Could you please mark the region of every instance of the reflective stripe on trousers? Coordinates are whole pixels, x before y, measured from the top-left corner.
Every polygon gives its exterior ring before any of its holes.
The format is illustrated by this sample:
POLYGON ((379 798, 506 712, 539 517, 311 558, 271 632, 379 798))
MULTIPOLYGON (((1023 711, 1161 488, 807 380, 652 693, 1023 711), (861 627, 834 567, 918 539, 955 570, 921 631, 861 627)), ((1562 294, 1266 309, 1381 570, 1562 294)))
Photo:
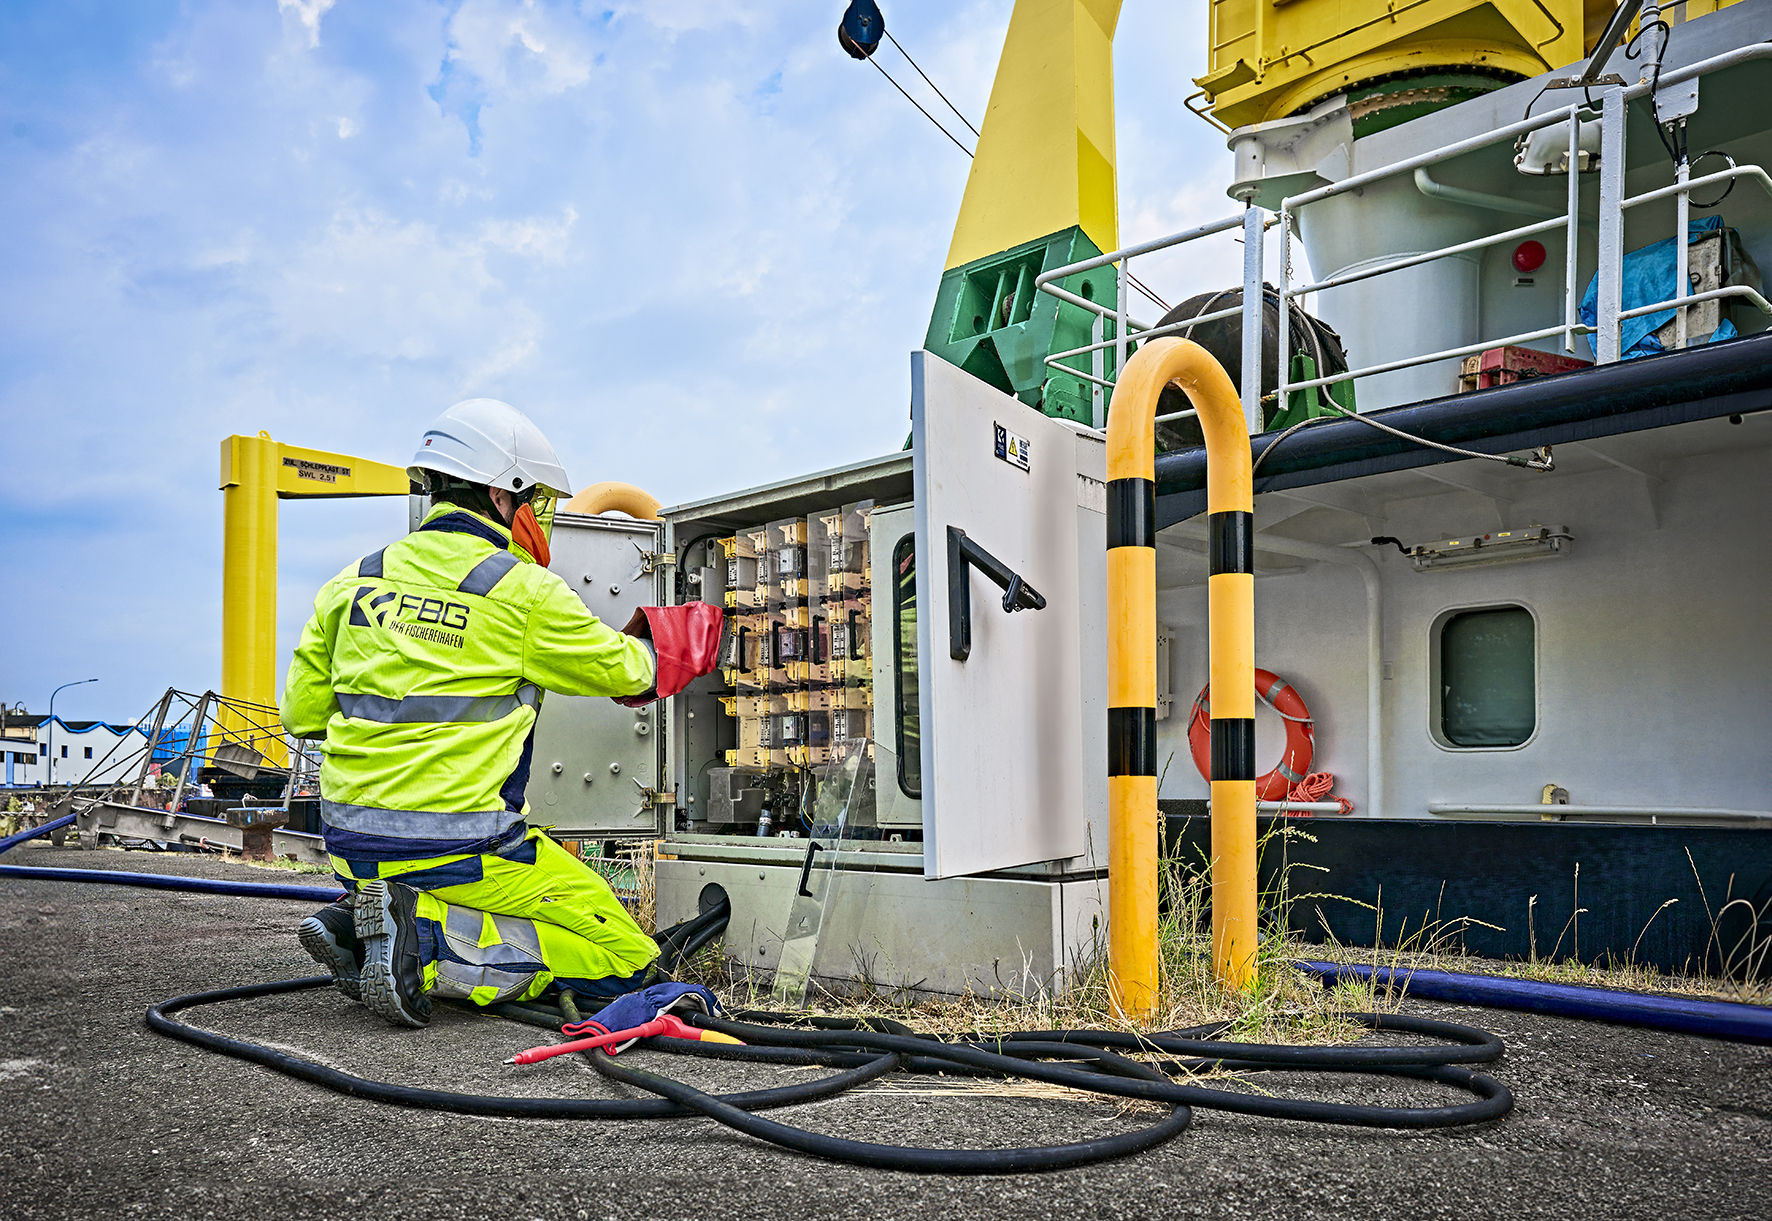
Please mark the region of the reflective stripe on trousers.
POLYGON ((437 995, 490 1003, 515 997, 529 990, 537 975, 546 972, 538 933, 533 921, 432 901, 444 909, 441 924, 443 944, 439 949, 432 991, 437 995), (483 945, 486 923, 490 922, 497 940, 483 945), (476 995, 477 990, 490 988, 493 993, 476 995))

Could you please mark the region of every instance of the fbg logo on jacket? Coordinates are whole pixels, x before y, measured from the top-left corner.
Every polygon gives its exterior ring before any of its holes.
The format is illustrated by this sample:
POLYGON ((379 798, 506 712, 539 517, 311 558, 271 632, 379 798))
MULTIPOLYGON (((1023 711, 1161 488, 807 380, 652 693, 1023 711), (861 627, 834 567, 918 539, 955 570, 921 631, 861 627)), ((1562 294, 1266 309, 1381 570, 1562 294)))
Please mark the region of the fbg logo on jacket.
POLYGON ((461 634, 468 626, 470 608, 464 604, 392 591, 383 592, 372 598, 378 591, 376 586, 361 586, 352 599, 349 626, 378 627, 412 638, 462 648, 466 642, 461 634), (386 605, 397 598, 399 604, 391 609, 386 605))

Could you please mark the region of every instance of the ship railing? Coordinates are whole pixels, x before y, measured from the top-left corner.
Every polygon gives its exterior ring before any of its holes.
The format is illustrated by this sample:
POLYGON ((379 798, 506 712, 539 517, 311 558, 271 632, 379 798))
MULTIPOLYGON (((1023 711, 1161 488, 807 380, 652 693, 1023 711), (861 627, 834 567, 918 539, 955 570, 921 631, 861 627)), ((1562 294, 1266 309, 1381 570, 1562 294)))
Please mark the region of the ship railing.
MULTIPOLYGON (((1047 271, 1036 279, 1036 288, 1097 316, 1092 343, 1048 356, 1045 365, 1109 390, 1131 344, 1234 316, 1242 316, 1242 368, 1259 369, 1263 303, 1264 230, 1277 225, 1280 230, 1278 351, 1290 351, 1293 304, 1312 294, 1558 229, 1565 232, 1561 322, 1480 342, 1293 381, 1289 360, 1280 360, 1277 400, 1283 409, 1293 393, 1560 336, 1565 350, 1575 352, 1574 337, 1591 334, 1597 364, 1620 361, 1622 326, 1627 319, 1672 310, 1677 318, 1675 347, 1686 346, 1687 309, 1710 300, 1740 299, 1771 315, 1772 303, 1748 285, 1732 285, 1697 293, 1679 291, 1690 287, 1687 241, 1676 241, 1675 296, 1649 305, 1623 309, 1623 211, 1670 197, 1676 198, 1676 235, 1687 235, 1692 191, 1749 178, 1772 194, 1772 177, 1759 165, 1740 165, 1691 179, 1687 161, 1677 163, 1674 184, 1625 198, 1625 112, 1630 101, 1739 64, 1772 57, 1772 42, 1757 42, 1632 85, 1595 86, 1598 101, 1581 101, 1283 199, 1277 214, 1269 214, 1248 199, 1239 214, 1047 271), (1313 281, 1293 282, 1292 243, 1299 213, 1312 205, 1557 125, 1565 126, 1570 163, 1564 211, 1545 220, 1313 281), (1236 228, 1242 230, 1244 268, 1242 304, 1157 328, 1128 315, 1130 261, 1236 228), (1591 327, 1579 318, 1584 289, 1578 272, 1579 227, 1594 223, 1581 218, 1579 153, 1581 125, 1597 118, 1600 125, 1598 255, 1595 321, 1591 327), (1113 308, 1065 290, 1060 283, 1071 275, 1111 265, 1116 267, 1118 290, 1113 308), (1084 374, 1063 360, 1114 350, 1113 370, 1084 374)), ((1262 432, 1259 377, 1244 377, 1241 397, 1251 434, 1262 432)), ((1158 417, 1159 422, 1194 415, 1191 409, 1158 417)))
MULTIPOLYGON (((1192 331, 1197 326, 1253 312, 1256 321, 1252 331, 1245 318, 1244 335, 1260 340, 1261 273, 1260 252, 1263 229, 1277 222, 1252 205, 1239 213, 1173 234, 1049 270, 1036 278, 1034 288, 1096 315, 1090 344, 1048 355, 1045 360, 1046 367, 1094 384, 1100 392, 1111 389, 1125 363, 1131 343, 1192 331), (1234 229, 1243 230, 1245 246, 1245 300, 1253 293, 1253 310, 1241 304, 1158 327, 1129 316, 1130 260, 1169 249, 1234 229), (1065 289, 1060 282, 1071 276, 1114 264, 1118 283, 1114 309, 1065 289), (1090 374, 1062 362, 1110 350, 1114 350, 1113 370, 1104 370, 1098 358, 1090 374), (1254 227, 1255 281, 1252 291, 1248 283, 1250 228, 1254 227), (1111 323, 1113 334, 1106 337, 1107 323, 1111 323)), ((1258 383, 1252 382, 1244 391, 1245 415, 1259 421, 1258 406, 1253 406, 1259 393, 1258 383)), ((1158 424, 1195 415, 1194 409, 1157 416, 1158 424)))

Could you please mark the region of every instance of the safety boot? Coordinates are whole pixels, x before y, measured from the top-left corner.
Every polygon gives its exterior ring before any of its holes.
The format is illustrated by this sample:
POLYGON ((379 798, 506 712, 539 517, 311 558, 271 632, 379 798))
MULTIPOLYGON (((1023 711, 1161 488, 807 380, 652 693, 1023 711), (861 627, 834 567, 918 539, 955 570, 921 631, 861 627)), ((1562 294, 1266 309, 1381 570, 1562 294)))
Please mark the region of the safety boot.
POLYGON ((416 913, 417 891, 401 883, 378 879, 360 884, 355 911, 355 929, 364 953, 359 978, 362 1003, 391 1023, 420 1029, 428 1024, 432 1003, 426 993, 416 913))
POLYGON ((347 897, 325 907, 302 921, 297 932, 300 943, 313 959, 331 973, 336 987, 352 1001, 362 1000, 359 979, 362 961, 362 946, 356 933, 351 900, 347 897))

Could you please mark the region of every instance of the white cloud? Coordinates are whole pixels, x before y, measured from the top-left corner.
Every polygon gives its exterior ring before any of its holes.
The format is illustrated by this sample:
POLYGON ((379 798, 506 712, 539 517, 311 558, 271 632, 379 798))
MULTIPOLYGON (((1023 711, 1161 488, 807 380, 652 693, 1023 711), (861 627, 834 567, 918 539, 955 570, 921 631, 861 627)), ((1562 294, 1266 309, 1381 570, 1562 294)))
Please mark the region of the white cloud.
POLYGON ((360 129, 357 123, 349 117, 339 117, 336 121, 338 137, 342 139, 348 139, 357 134, 360 129))
POLYGON ((535 217, 484 221, 480 230, 480 240, 486 245, 517 254, 535 257, 557 263, 563 260, 569 248, 571 236, 579 215, 574 207, 566 206, 557 222, 535 217))
POLYGON ((518 96, 553 95, 582 86, 588 81, 597 52, 584 20, 573 10, 536 4, 534 0, 466 0, 448 21, 449 59, 459 69, 470 73, 494 91, 518 96))
POLYGON ((321 18, 335 5, 336 0, 278 0, 279 11, 287 15, 292 13, 305 32, 309 48, 319 47, 321 18))

